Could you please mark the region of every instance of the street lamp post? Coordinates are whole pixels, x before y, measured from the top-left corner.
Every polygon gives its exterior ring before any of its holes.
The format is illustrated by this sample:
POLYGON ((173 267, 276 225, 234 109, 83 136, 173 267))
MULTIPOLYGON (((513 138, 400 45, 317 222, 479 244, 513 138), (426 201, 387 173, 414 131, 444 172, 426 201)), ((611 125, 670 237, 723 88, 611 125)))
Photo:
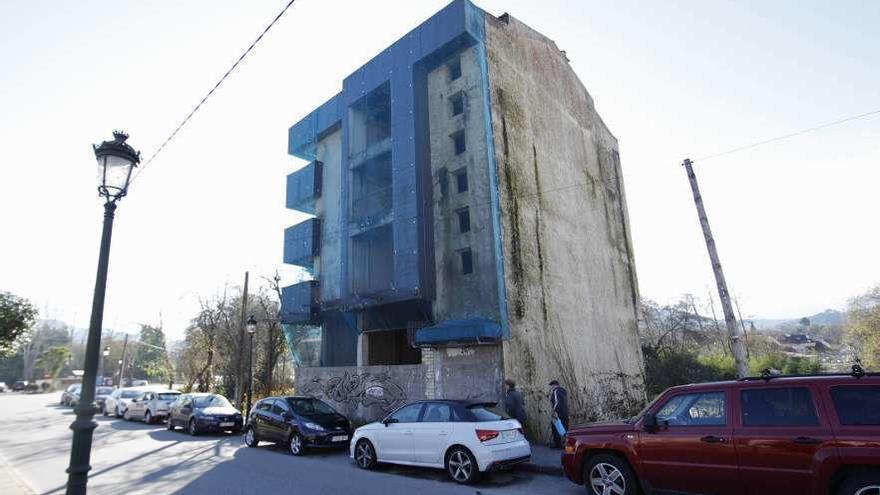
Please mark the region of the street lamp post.
POLYGON ((104 141, 100 146, 93 146, 100 174, 99 195, 105 199, 103 229, 102 233, 93 303, 86 349, 83 383, 80 400, 74 411, 77 419, 69 426, 73 431, 68 480, 66 495, 86 495, 93 432, 97 425, 93 417, 98 410, 94 402, 96 380, 101 340, 102 324, 111 237, 116 202, 126 195, 133 169, 140 161, 140 153, 124 142, 129 136, 123 132, 113 131, 114 141, 104 141))
POLYGON ((251 408, 253 388, 253 348, 254 336, 257 326, 257 322, 254 315, 250 315, 246 323, 246 328, 249 335, 249 364, 248 377, 247 400, 246 410, 244 412, 243 416, 248 419, 251 408))
POLYGON ((99 384, 103 386, 106 379, 105 376, 107 371, 106 360, 110 353, 110 346, 106 346, 102 353, 101 366, 100 364, 101 371, 100 375, 103 382, 99 384))

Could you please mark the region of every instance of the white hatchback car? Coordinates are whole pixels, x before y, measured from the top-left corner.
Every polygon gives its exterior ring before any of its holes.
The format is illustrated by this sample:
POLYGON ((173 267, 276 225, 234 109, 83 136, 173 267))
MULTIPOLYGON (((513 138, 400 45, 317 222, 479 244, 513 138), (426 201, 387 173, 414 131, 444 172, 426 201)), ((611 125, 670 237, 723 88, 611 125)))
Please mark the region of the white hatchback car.
POLYGON ((529 460, 531 453, 530 443, 523 437, 521 423, 493 410, 494 403, 442 400, 418 401, 404 406, 389 414, 383 421, 365 425, 355 431, 350 446, 350 455, 362 469, 371 469, 381 462, 446 469, 451 478, 460 484, 473 482, 484 472, 499 470, 529 460))

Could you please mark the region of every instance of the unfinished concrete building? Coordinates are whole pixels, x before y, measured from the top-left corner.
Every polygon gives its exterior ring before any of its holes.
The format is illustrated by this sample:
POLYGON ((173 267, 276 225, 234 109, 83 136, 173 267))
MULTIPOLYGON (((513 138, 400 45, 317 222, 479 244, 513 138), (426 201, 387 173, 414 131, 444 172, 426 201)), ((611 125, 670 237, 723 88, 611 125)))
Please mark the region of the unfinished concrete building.
POLYGON ((508 15, 493 17, 466 0, 456 0, 347 77, 336 95, 289 129, 289 153, 310 162, 288 176, 287 206, 315 216, 285 231, 284 262, 307 268, 314 279, 284 288, 282 302, 283 324, 297 365, 297 392, 318 395, 360 421, 374 420, 407 401, 425 398, 502 399, 502 379, 513 378, 524 393, 532 438, 549 436, 548 381, 556 378, 569 390, 573 422, 620 415, 636 407, 644 399, 641 357, 636 324, 638 293, 617 142, 596 112, 591 98, 554 42, 508 15))

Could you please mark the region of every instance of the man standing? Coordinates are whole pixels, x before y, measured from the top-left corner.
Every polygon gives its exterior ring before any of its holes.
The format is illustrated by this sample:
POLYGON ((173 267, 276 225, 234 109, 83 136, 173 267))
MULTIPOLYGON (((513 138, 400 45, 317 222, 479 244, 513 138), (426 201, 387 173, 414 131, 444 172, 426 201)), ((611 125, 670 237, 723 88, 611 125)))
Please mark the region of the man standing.
POLYGON ((569 429, 569 416, 567 396, 567 391, 559 385, 558 380, 554 380, 549 383, 550 388, 550 399, 552 412, 551 423, 551 429, 553 440, 553 448, 563 448, 563 439, 553 423, 555 419, 559 419, 566 431, 569 429))
POLYGON ((515 382, 510 379, 506 379, 504 382, 506 389, 504 404, 507 415, 519 421, 524 428, 527 417, 524 405, 524 400, 521 392, 515 389, 515 382))

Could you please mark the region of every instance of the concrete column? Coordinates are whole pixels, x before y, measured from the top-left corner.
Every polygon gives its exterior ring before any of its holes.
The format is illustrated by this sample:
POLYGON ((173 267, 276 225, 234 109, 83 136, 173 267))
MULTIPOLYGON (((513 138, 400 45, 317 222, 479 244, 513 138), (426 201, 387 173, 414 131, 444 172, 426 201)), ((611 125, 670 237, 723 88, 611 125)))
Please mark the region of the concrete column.
POLYGON ((422 363, 425 369, 425 391, 426 399, 436 399, 435 393, 436 392, 435 385, 435 369, 434 362, 435 349, 431 348, 422 348, 422 363))
POLYGON ((367 333, 362 332, 358 335, 357 348, 357 358, 356 362, 357 366, 368 366, 369 346, 369 339, 367 333))

